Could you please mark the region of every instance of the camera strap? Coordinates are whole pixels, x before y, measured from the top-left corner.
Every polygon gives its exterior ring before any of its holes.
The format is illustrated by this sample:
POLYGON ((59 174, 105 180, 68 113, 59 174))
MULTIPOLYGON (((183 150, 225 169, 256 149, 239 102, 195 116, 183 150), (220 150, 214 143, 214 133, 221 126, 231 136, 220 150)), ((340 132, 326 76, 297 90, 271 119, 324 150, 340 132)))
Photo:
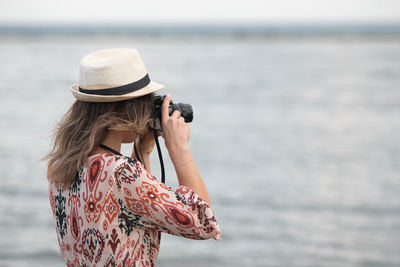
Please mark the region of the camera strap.
MULTIPOLYGON (((161 171, 161 182, 164 183, 165 183, 165 172, 163 160, 162 155, 158 138, 157 130, 154 130, 154 137, 156 142, 157 150, 159 158, 161 171)), ((161 242, 161 231, 159 231, 158 234, 159 242, 161 242)))
POLYGON ((114 154, 118 155, 123 156, 121 153, 101 143, 100 142, 99 147, 100 147, 113 153, 114 154))
POLYGON ((156 142, 157 150, 159 158, 161 171, 161 182, 164 183, 165 183, 165 172, 163 160, 162 153, 160 147, 159 141, 158 139, 157 130, 154 130, 154 137, 156 142))

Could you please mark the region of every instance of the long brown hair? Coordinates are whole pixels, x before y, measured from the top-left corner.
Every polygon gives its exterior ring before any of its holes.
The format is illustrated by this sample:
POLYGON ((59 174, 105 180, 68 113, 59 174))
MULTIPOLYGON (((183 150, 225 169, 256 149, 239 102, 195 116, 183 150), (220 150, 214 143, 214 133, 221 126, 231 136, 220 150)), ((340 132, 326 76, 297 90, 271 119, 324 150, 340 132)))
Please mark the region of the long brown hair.
POLYGON ((118 102, 106 103, 93 103, 76 101, 65 114, 60 121, 54 131, 53 138, 53 146, 50 152, 43 159, 48 160, 47 179, 51 182, 63 188, 69 188, 73 181, 76 173, 84 164, 90 154, 105 138, 109 130, 129 130, 140 135, 148 132, 148 124, 153 121, 153 94, 149 94, 141 97, 118 102))

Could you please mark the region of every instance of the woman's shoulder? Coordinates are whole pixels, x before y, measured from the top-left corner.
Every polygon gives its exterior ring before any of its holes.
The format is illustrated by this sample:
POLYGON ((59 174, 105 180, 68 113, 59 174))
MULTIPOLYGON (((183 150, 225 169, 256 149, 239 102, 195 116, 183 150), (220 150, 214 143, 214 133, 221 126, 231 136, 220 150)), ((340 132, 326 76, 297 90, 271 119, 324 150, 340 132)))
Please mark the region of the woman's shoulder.
POLYGON ((100 181, 106 177, 111 178, 112 181, 111 184, 115 183, 118 189, 121 190, 124 184, 129 184, 130 187, 135 183, 144 179, 148 178, 153 179, 140 162, 135 159, 122 155, 98 154, 92 156, 88 158, 88 162, 84 171, 84 175, 88 176, 90 180, 96 181, 99 176, 100 181))
POLYGON ((122 155, 113 155, 106 153, 99 153, 101 154, 96 154, 89 156, 87 160, 87 164, 83 167, 88 168, 89 168, 93 166, 94 165, 101 164, 107 167, 119 165, 126 163, 135 164, 136 160, 126 156, 122 155))
POLYGON ((89 157, 85 168, 88 172, 90 170, 91 173, 95 173, 99 171, 103 172, 104 171, 108 171, 109 173, 113 173, 116 177, 122 173, 134 173, 138 172, 140 173, 143 168, 140 162, 135 159, 122 155, 112 155, 105 153, 96 154, 89 157))

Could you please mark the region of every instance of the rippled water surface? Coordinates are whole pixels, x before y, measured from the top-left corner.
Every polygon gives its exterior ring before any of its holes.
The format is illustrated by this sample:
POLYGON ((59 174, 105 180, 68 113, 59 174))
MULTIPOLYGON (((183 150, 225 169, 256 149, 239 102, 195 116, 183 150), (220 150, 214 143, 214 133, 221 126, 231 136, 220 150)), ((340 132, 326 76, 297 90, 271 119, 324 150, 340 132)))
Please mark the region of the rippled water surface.
MULTIPOLYGON (((37 161, 49 150, 51 130, 73 101, 68 87, 77 81, 79 60, 91 50, 114 47, 135 47, 139 49, 151 78, 166 85, 165 93, 170 92, 176 101, 192 103, 196 117, 191 127, 191 146, 201 172, 208 186, 217 218, 221 226, 223 241, 195 241, 164 235, 158 260, 160 266, 400 266, 400 36, 383 37, 332 36, 300 38, 268 38, 264 37, 167 35, 159 36, 101 35, 35 36, 9 35, 0 37, 0 163, 2 174, 0 181, 0 266, 63 266, 48 203, 45 164, 37 161)), ((166 160, 168 185, 177 186, 170 161, 166 160)), ((153 156, 153 173, 158 176, 158 160, 153 156)), ((122 152, 130 154, 127 145, 122 152)))

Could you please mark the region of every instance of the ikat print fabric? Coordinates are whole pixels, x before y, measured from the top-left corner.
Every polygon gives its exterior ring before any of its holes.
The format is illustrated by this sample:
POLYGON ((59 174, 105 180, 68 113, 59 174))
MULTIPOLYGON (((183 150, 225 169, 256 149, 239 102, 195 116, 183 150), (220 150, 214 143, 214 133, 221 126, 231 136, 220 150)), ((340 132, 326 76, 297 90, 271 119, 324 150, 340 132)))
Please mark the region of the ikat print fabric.
POLYGON ((89 157, 85 166, 77 173, 74 181, 69 190, 63 190, 49 182, 49 198, 54 219, 62 258, 68 266, 155 266, 155 261, 160 247, 159 231, 191 239, 204 239, 213 238, 217 241, 221 239, 219 226, 215 218, 211 207, 193 191, 185 186, 181 186, 175 191, 155 179, 143 166, 140 162, 125 156, 102 154, 98 154, 89 157))

